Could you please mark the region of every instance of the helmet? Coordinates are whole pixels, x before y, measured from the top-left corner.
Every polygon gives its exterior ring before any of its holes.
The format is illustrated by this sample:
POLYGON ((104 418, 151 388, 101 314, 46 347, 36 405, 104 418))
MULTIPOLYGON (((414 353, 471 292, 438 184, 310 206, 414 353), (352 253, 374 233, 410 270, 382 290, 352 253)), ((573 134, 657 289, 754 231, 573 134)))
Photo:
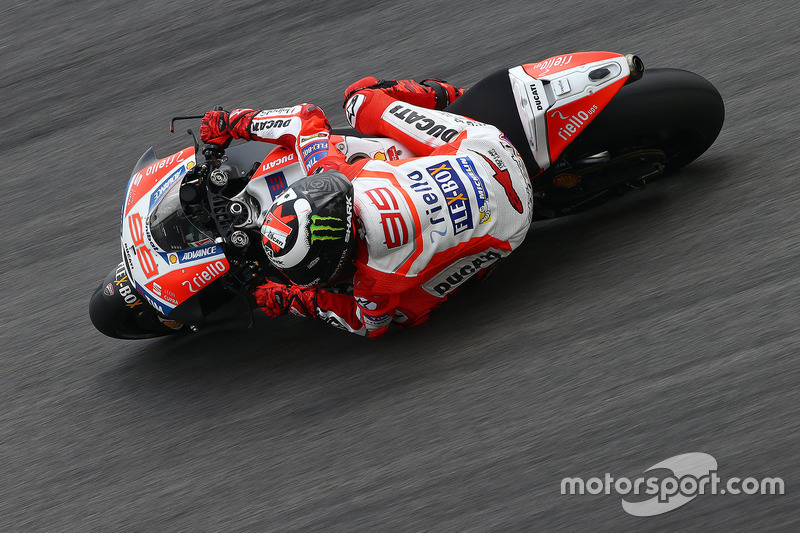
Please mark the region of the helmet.
POLYGON ((263 247, 271 263, 296 284, 305 286, 328 282, 337 278, 349 264, 355 251, 356 241, 353 225, 353 185, 340 171, 327 171, 308 176, 294 183, 277 197, 270 208, 261 228, 263 247))

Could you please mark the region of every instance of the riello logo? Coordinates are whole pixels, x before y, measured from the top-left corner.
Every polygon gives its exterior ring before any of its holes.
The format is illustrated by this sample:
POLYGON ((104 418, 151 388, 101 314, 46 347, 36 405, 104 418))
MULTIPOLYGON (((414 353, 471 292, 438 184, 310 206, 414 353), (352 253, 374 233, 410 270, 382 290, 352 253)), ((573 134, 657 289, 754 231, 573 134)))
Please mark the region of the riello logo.
POLYGON ((182 281, 182 285, 188 289, 190 293, 197 293, 203 288, 215 279, 225 273, 227 268, 225 264, 221 259, 212 263, 210 263, 202 270, 196 273, 188 280, 182 281))
POLYGON ((565 140, 569 140, 577 134, 581 129, 591 118, 597 111, 598 107, 594 105, 586 111, 582 110, 566 118, 560 111, 553 112, 550 116, 554 118, 557 117, 564 121, 568 122, 561 126, 557 131, 558 136, 565 140))
POLYGON ((542 69, 546 71, 552 68, 557 67, 565 66, 571 63, 574 55, 563 55, 550 58, 542 62, 534 64, 531 68, 536 69, 542 69))

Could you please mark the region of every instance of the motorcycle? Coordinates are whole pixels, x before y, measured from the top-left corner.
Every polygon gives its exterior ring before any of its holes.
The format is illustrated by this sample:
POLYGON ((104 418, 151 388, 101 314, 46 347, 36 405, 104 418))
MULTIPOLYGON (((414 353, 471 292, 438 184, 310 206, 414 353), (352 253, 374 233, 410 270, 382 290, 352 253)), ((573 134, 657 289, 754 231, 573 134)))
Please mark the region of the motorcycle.
MULTIPOLYGON (((250 317, 255 304, 250 294, 267 277, 280 278, 262 251, 259 229, 276 195, 306 174, 294 151, 255 141, 226 147, 199 144, 195 136, 193 146, 160 159, 150 147, 135 164, 127 186, 122 209, 121 242, 122 262, 112 269, 90 298, 89 312, 96 329, 113 338, 136 339, 168 335, 250 317)), ((531 151, 522 155, 533 181, 535 220, 550 219, 584 211, 682 168, 705 152, 717 138, 724 120, 724 105, 718 90, 708 81, 695 73, 674 69, 646 69, 638 56, 603 52, 582 52, 554 57, 487 76, 444 110, 497 126, 518 147, 527 143, 531 151)), ((363 158, 392 160, 416 156, 409 148, 390 138, 367 137, 350 128, 332 129, 330 139, 351 163, 363 158)), ((178 120, 199 120, 200 116, 174 117, 169 128, 178 120)), ((346 291, 347 285, 325 288, 346 291)))

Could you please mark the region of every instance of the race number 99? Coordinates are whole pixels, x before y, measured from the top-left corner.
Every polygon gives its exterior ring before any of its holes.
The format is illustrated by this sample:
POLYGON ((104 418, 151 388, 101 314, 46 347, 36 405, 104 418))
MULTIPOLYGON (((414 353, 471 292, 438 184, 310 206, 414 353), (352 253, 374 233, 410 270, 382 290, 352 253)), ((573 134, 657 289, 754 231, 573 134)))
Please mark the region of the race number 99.
POLYGON ((137 212, 129 217, 129 227, 137 258, 144 274, 148 279, 158 274, 158 267, 150 250, 144 246, 144 242, 143 225, 141 217, 137 212))

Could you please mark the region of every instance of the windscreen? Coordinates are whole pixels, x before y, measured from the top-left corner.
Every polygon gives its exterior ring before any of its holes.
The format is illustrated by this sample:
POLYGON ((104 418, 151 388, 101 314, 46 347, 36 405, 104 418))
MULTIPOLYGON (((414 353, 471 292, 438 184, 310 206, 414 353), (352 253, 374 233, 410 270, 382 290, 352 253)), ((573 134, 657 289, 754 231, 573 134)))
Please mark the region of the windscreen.
POLYGON ((201 229, 192 223, 191 219, 183 210, 180 198, 180 189, 181 181, 179 180, 164 196, 152 212, 149 221, 153 239, 163 251, 179 251, 184 249, 206 245, 214 242, 214 237, 211 233, 201 229))

